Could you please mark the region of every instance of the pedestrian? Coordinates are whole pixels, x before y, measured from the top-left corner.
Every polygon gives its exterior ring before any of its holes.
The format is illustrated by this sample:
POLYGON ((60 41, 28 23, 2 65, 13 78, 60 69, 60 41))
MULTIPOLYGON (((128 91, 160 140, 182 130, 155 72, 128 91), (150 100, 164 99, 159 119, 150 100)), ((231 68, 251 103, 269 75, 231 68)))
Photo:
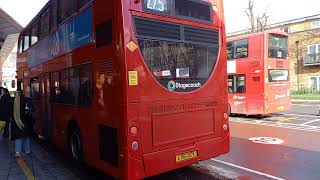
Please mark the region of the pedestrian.
MULTIPOLYGON (((5 125, 5 121, 1 116, 0 114, 0 133, 3 133, 5 125)), ((0 100, 3 94, 3 90, 2 89, 4 88, 0 87, 0 100)), ((0 111, 2 107, 0 105, 0 111)))
POLYGON ((11 139, 15 141, 15 155, 16 157, 20 157, 22 152, 24 152, 28 154, 31 153, 30 144, 30 137, 32 136, 33 132, 33 128, 34 122, 32 114, 34 109, 31 100, 23 96, 22 92, 17 92, 14 99, 13 116, 13 120, 14 118, 11 128, 11 139))
POLYGON ((0 105, 0 120, 5 123, 4 125, 3 134, 3 138, 9 138, 10 134, 9 130, 10 126, 10 122, 12 118, 13 106, 13 98, 11 97, 7 88, 1 88, 0 105))

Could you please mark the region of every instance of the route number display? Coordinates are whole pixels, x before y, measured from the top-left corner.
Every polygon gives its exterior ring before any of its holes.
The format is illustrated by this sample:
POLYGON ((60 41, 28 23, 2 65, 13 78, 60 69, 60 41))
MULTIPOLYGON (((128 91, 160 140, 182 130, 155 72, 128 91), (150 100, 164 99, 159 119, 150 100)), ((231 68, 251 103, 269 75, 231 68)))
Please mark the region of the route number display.
POLYGON ((149 10, 155 11, 166 12, 168 11, 168 0, 145 0, 145 7, 149 10))

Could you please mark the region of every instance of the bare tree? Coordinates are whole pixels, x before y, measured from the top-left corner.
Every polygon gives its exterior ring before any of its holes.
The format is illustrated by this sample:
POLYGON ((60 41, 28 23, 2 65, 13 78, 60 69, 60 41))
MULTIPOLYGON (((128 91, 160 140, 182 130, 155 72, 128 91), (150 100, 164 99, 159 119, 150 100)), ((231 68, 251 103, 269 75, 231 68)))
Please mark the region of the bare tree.
POLYGON ((265 31, 266 29, 267 24, 270 17, 268 10, 269 9, 265 9, 263 13, 260 16, 259 12, 257 17, 255 14, 255 8, 254 10, 255 5, 254 0, 249 0, 248 3, 248 7, 245 12, 246 13, 249 20, 251 26, 251 30, 250 30, 252 33, 257 32, 265 31))

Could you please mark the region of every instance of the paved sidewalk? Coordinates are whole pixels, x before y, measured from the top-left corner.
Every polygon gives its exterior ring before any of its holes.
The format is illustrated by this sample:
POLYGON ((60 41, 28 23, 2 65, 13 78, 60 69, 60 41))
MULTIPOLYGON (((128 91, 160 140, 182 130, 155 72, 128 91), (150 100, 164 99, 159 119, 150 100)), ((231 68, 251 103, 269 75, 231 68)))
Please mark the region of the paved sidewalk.
POLYGON ((13 151, 14 151, 12 143, 7 141, 0 137, 0 180, 35 180, 33 179, 40 180, 74 180, 79 179, 59 161, 44 150, 41 146, 36 143, 32 141, 32 153, 29 155, 23 154, 21 158, 15 158, 13 151))
POLYGON ((319 105, 320 107, 320 100, 302 100, 292 99, 291 102, 294 106, 294 104, 298 104, 313 105, 319 105))

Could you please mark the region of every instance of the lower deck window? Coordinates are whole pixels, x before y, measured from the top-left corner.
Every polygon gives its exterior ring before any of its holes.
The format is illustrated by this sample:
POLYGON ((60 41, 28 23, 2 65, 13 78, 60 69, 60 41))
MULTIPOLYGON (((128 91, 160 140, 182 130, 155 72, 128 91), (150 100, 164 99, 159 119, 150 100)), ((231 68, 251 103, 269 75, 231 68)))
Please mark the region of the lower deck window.
POLYGON ((90 102, 92 97, 93 89, 92 66, 91 64, 82 65, 66 69, 60 72, 55 72, 51 74, 52 92, 51 96, 51 100, 54 102, 73 105, 88 105, 90 102))
POLYGON ((228 75, 228 93, 245 93, 246 91, 246 86, 245 75, 228 75))

